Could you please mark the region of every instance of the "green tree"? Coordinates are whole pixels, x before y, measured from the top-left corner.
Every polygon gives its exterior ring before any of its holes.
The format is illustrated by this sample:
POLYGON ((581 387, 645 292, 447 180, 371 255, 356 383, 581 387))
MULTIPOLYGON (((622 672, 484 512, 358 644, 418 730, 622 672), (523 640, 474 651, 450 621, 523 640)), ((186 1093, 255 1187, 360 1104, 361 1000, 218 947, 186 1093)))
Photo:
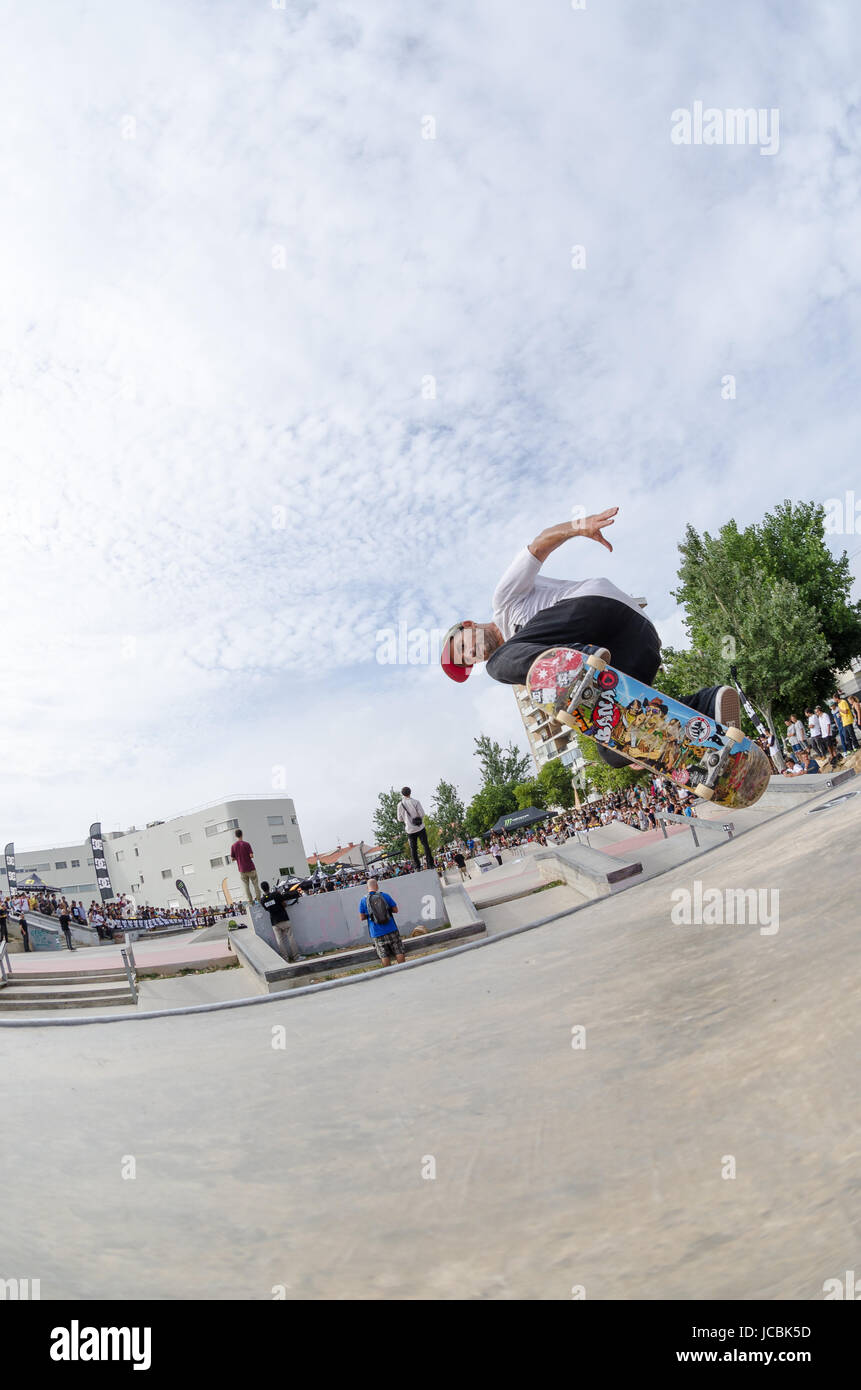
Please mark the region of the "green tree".
MULTIPOLYGON (((425 828, 428 838, 428 842, 432 856, 436 857, 441 844, 445 843, 442 838, 441 828, 438 821, 435 816, 431 815, 425 815, 425 828)), ((421 845, 418 850, 421 852, 421 845)))
POLYGON ((465 824, 468 835, 477 836, 489 830, 500 817, 518 809, 516 798, 510 786, 499 786, 490 784, 484 787, 474 796, 466 812, 465 824))
POLYGON ((374 830, 377 841, 388 853, 402 858, 409 854, 409 844, 403 824, 397 817, 397 808, 401 798, 401 793, 392 787, 388 792, 380 792, 373 819, 374 830))
POLYGON ((512 789, 517 803, 517 809, 523 810, 531 806, 543 809, 546 805, 546 794, 544 788, 538 779, 531 779, 514 785, 512 789))
POLYGON ((566 810, 574 805, 574 783, 571 769, 558 758, 554 758, 545 763, 538 774, 537 782, 543 793, 545 800, 534 804, 538 805, 560 807, 566 810))
POLYGON ((466 809, 455 785, 441 779, 435 790, 432 805, 433 815, 439 827, 440 843, 444 845, 456 839, 462 839, 465 831, 466 809))
POLYGON ((684 703, 687 697, 701 687, 723 683, 719 663, 698 650, 688 649, 677 650, 666 646, 662 652, 662 663, 654 683, 662 692, 684 703))
POLYGON ((741 533, 732 520, 716 536, 700 535, 689 525, 679 547, 682 558, 675 597, 683 604, 693 649, 691 653, 666 653, 666 675, 691 689, 691 678, 698 674, 697 685, 730 681, 730 665, 737 665, 740 682, 774 731, 776 721, 833 691, 834 671, 848 664, 861 649, 861 606, 849 602, 850 577, 846 555, 835 561, 824 541, 824 510, 818 503, 784 504, 741 533))
POLYGON ((625 790, 637 784, 646 774, 639 770, 627 767, 617 768, 611 767, 600 758, 595 740, 577 732, 576 737, 586 763, 585 774, 587 784, 591 790, 601 794, 625 790))
POLYGON ((485 734, 474 739, 476 755, 479 761, 483 786, 506 786, 527 780, 532 765, 530 754, 522 753, 511 740, 504 750, 499 743, 491 739, 485 734))

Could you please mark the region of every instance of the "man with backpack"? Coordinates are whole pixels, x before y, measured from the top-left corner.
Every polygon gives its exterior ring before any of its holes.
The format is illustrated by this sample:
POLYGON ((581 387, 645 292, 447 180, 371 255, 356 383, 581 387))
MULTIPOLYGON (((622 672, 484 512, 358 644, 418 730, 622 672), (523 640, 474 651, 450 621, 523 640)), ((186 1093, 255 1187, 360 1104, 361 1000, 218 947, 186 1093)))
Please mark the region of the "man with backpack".
POLYGON ((411 796, 411 789, 407 786, 402 788, 401 799, 397 808, 397 818, 404 826, 408 837, 412 861, 415 870, 420 871, 418 848, 419 841, 423 845, 427 869, 434 869, 434 861, 430 850, 422 805, 419 801, 411 796))
POLYGON ((405 957, 403 943, 396 924, 395 915, 398 910, 396 902, 387 893, 379 891, 379 884, 377 878, 370 878, 367 884, 367 894, 360 900, 359 909, 360 917, 367 922, 370 936, 382 965, 387 967, 394 959, 399 963, 404 963, 405 957))

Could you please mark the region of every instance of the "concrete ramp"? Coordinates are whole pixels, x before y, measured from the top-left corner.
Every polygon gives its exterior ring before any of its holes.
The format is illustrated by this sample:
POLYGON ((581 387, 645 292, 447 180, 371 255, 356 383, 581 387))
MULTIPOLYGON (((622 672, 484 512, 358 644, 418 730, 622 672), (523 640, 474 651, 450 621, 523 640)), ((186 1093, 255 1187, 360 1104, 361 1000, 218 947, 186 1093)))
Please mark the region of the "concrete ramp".
POLYGON ((591 1299, 821 1299, 824 1282, 857 1268, 861 1237, 858 1072, 861 1038, 856 860, 861 824, 861 796, 811 816, 801 807, 686 866, 540 928, 353 985, 209 1014, 79 1027, 4 1030, 4 1135, 0 1173, 15 1197, 3 1221, 6 1268, 39 1272, 43 1297, 272 1299, 272 1285, 285 1284, 288 1298, 570 1299, 576 1285, 591 1299), (729 890, 765 890, 762 922, 676 925, 670 915, 687 901, 692 913, 710 888, 722 902, 729 890), (121 1182, 120 1162, 136 1156, 137 1180, 121 1182))

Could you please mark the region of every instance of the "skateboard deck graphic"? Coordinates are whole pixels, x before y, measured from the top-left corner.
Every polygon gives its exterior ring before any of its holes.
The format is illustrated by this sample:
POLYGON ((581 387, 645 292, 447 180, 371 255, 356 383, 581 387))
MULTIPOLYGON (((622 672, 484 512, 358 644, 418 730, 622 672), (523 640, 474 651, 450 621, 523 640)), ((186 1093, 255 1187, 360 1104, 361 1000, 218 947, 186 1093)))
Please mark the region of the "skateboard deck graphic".
POLYGON ((596 740, 600 745, 698 795, 728 807, 742 808, 754 804, 766 789, 772 770, 766 753, 737 729, 731 730, 599 659, 568 648, 551 648, 533 662, 525 681, 533 703, 558 721, 596 740))

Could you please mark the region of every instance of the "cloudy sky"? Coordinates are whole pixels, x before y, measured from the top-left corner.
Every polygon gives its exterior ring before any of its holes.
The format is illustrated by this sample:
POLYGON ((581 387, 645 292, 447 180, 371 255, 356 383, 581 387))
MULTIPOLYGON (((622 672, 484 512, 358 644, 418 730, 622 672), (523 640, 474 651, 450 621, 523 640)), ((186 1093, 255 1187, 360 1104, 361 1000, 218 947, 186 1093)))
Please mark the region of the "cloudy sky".
POLYGON ((78 839, 94 817, 114 829, 169 815, 232 792, 292 794, 308 850, 370 835, 378 791, 408 781, 427 803, 440 776, 475 791, 474 735, 524 738, 511 691, 480 674, 458 688, 431 665, 380 665, 378 633, 389 627, 444 629, 458 616, 486 617, 495 580, 519 547, 578 507, 620 506, 612 555, 583 540, 556 552, 546 570, 569 578, 600 574, 641 595, 666 641, 684 638, 671 592, 684 522, 712 530, 733 514, 744 525, 782 498, 858 496, 861 16, 851 4, 601 0, 423 0, 162 0, 122 7, 109 0, 6 0, 0 126, 4 217, 0 221, 0 564, 7 611, 2 683, 3 838, 25 848, 78 839), (779 111, 779 146, 674 144, 671 113, 694 105, 779 111), (721 396, 726 375, 736 377, 735 400, 721 396))

